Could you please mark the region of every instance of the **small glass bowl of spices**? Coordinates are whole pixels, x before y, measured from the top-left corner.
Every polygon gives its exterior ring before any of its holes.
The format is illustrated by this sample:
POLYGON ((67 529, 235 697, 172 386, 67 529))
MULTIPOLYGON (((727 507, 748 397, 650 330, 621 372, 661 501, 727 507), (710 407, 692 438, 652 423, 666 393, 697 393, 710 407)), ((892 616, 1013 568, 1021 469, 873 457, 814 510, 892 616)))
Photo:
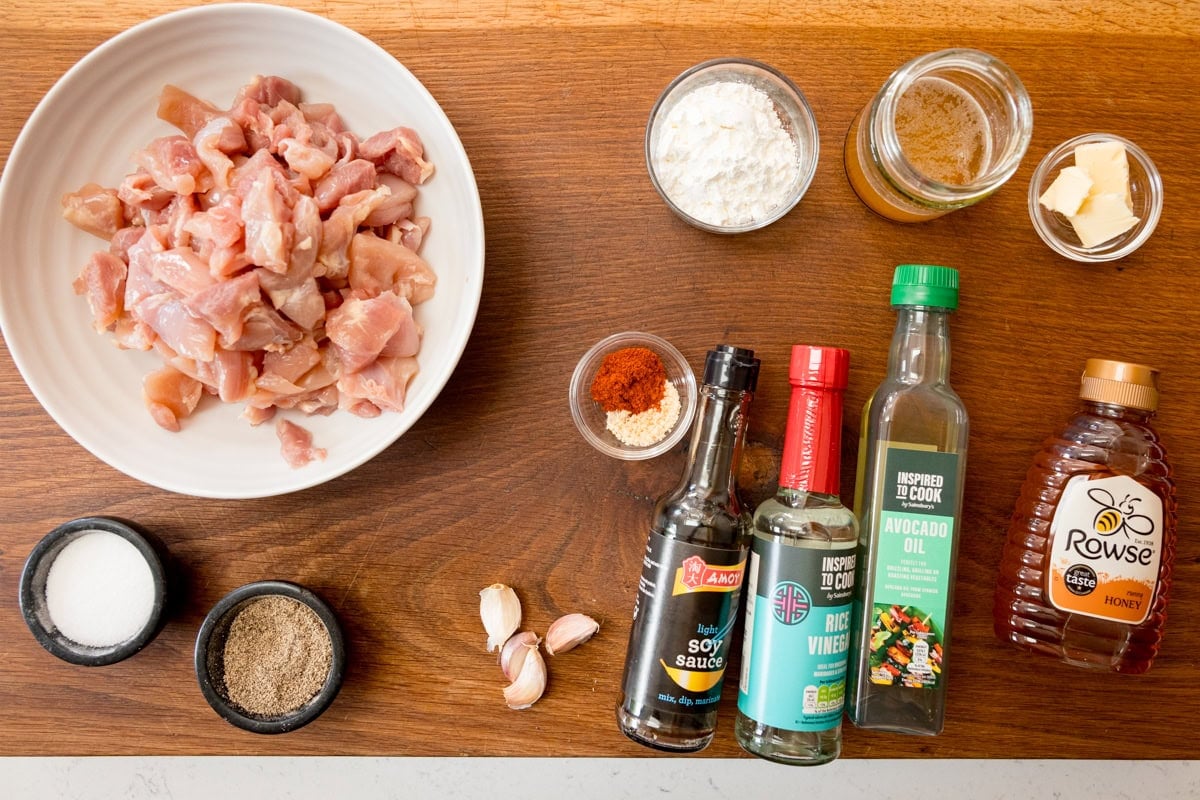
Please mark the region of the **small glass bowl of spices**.
POLYGON ((222 718, 240 728, 260 734, 278 734, 298 729, 317 718, 332 703, 341 686, 345 667, 345 647, 341 628, 331 608, 314 593, 298 585, 282 581, 262 581, 241 586, 220 600, 205 618, 197 637, 194 657, 197 679, 205 699, 222 718))
POLYGON ((679 442, 689 429, 697 404, 697 388, 694 374, 688 362, 676 348, 660 337, 640 332, 624 332, 607 337, 591 348, 579 361, 572 376, 569 394, 573 419, 586 440, 602 453, 625 460, 643 460, 661 455, 679 442))
POLYGON ((815 174, 819 151, 819 140, 815 117, 804 95, 786 76, 768 65, 748 59, 726 58, 703 62, 685 71, 668 85, 652 109, 645 136, 645 155, 651 182, 666 203, 679 217, 696 227, 715 233, 742 233, 765 227, 787 214, 802 199, 815 174))
POLYGON ((27 559, 21 577, 19 599, 22 615, 35 638, 48 652, 69 663, 87 666, 103 666, 121 661, 137 653, 156 636, 161 627, 168 585, 162 559, 149 534, 128 521, 97 516, 72 520, 54 529, 35 546, 27 559))
POLYGON ((1155 230, 1163 209, 1163 184, 1159 171, 1146 153, 1133 142, 1114 134, 1092 133, 1072 138, 1052 150, 1042 159, 1031 180, 1028 197, 1029 213, 1037 234, 1054 251, 1071 260, 1087 263, 1102 263, 1126 257, 1142 246, 1155 230))

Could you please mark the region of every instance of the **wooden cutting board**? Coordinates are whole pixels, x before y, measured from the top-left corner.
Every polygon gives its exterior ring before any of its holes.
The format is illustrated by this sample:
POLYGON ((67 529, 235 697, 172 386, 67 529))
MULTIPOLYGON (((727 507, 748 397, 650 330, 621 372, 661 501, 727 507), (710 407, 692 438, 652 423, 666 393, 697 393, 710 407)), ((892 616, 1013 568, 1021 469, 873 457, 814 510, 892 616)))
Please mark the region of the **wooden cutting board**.
MULTIPOLYGON (((617 732, 613 714, 650 508, 679 477, 681 448, 646 464, 612 461, 588 447, 571 423, 565 395, 574 363, 591 344, 614 331, 647 329, 672 341, 698 369, 707 348, 723 341, 755 348, 764 361, 760 391, 752 406, 743 489, 752 502, 772 492, 787 399, 786 358, 791 343, 835 344, 852 350, 842 489, 851 498, 861 405, 883 375, 893 319, 887 301, 892 266, 912 261, 955 265, 962 271, 962 308, 953 321, 953 383, 970 409, 972 427, 956 597, 953 665, 945 734, 926 740, 845 730, 845 757, 1183 758, 1200 691, 1193 664, 1200 645, 1200 556, 1193 499, 1200 495, 1200 361, 1196 348, 1200 177, 1197 167, 1200 8, 1186 4, 1010 2, 779 3, 761 0, 667 3, 423 0, 386 6, 339 1, 296 4, 354 28, 389 50, 427 86, 457 128, 476 171, 489 235, 486 283, 473 338, 442 396, 402 440, 361 468, 327 485, 285 497, 248 501, 206 501, 152 490, 99 462, 56 426, 29 393, 5 349, 0 363, 0 754, 135 754, 647 755, 617 732), (1163 368, 1160 430, 1176 463, 1181 517, 1167 638, 1155 668, 1143 678, 1094 674, 1016 652, 991 633, 991 596, 1007 519, 1031 455, 1073 409, 1082 362, 1093 356, 1148 362, 1163 368), (1009 185, 975 208, 915 227, 887 223, 861 207, 844 178, 840 148, 851 119, 893 69, 915 55, 949 46, 974 46, 996 54, 1018 71, 1035 103, 1035 128, 1029 155, 1009 185), (675 75, 698 61, 726 54, 761 59, 786 72, 808 95, 821 129, 822 157, 809 194, 787 218, 756 234, 719 238, 685 226, 664 207, 647 180, 642 153, 645 120, 657 95, 675 75), (201 698, 190 663, 195 633, 206 610, 236 585, 266 578, 296 580, 326 597, 344 620, 351 660, 342 693, 324 717, 302 731, 268 739, 234 729, 216 716, 201 698), (62 521, 94 512, 130 517, 156 532, 169 545, 182 581, 167 628, 142 654, 110 668, 84 669, 56 661, 36 644, 17 611, 17 585, 23 561, 39 537, 62 521), (1035 235, 1026 212, 1027 183, 1041 155, 1070 136, 1091 131, 1117 132, 1141 144, 1162 170, 1167 202, 1157 232, 1139 252, 1115 265, 1083 266, 1057 258, 1035 235), (518 588, 530 627, 541 632, 562 612, 585 611, 603 624, 592 643, 550 661, 550 690, 529 712, 504 709, 501 678, 478 621, 478 589, 497 580, 518 588)), ((0 158, 6 158, 24 121, 55 80, 85 53, 122 29, 183 3, 114 7, 96 0, 14 0, 0 23, 0 158)), ((734 692, 726 691, 718 735, 706 755, 733 756, 734 692)), ((4 260, 2 271, 36 268, 4 260)))

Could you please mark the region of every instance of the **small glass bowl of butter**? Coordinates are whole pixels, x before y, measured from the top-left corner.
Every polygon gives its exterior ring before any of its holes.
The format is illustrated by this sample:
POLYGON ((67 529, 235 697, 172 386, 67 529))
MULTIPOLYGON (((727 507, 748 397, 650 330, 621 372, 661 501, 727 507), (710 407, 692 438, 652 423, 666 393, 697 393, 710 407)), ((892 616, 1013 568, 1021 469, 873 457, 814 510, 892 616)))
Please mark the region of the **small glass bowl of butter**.
POLYGON ((1054 148, 1041 161, 1029 183, 1028 210, 1036 232, 1049 247, 1066 258, 1085 263, 1101 263, 1127 257, 1147 241, 1159 221, 1163 204, 1163 188, 1161 176, 1149 156, 1133 142, 1114 134, 1090 133, 1070 139, 1054 148))

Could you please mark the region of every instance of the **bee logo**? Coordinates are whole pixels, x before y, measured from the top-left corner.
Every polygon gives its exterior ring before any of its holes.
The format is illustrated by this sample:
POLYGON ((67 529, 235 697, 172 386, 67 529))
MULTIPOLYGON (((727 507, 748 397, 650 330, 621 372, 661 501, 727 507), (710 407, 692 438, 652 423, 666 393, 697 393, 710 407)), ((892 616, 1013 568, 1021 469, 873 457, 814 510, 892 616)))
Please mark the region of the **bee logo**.
POLYGON ((1136 498, 1126 495, 1120 502, 1116 501, 1111 492, 1099 487, 1088 490, 1088 497, 1101 507, 1094 517, 1093 526, 1096 532, 1101 535, 1108 536, 1121 532, 1129 539, 1129 533, 1145 536, 1154 532, 1154 522, 1149 516, 1134 513, 1135 503, 1141 502, 1141 498, 1136 498))

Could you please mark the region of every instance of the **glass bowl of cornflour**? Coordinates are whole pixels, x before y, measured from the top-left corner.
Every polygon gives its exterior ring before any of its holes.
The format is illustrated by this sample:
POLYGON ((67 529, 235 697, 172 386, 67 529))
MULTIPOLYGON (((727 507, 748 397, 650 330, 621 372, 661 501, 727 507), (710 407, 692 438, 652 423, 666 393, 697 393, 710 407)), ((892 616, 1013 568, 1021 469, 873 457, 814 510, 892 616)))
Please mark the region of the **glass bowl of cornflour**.
POLYGON ((819 141, 815 117, 803 93, 785 75, 765 64, 748 59, 726 58, 703 62, 683 72, 666 87, 651 111, 645 138, 645 155, 651 182, 670 209, 689 224, 710 232, 728 234, 756 231, 778 220, 794 208, 810 186, 818 161, 819 141))

